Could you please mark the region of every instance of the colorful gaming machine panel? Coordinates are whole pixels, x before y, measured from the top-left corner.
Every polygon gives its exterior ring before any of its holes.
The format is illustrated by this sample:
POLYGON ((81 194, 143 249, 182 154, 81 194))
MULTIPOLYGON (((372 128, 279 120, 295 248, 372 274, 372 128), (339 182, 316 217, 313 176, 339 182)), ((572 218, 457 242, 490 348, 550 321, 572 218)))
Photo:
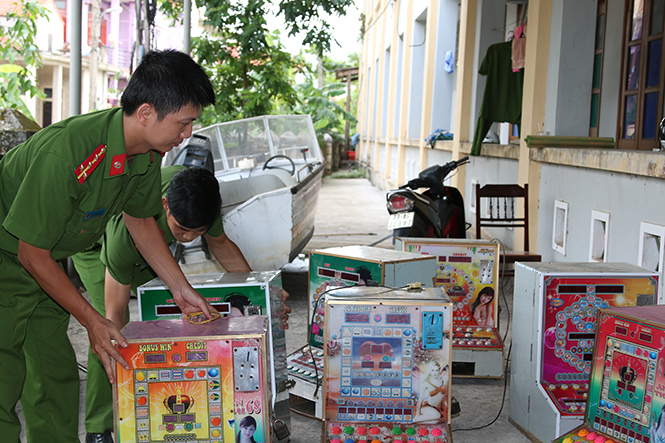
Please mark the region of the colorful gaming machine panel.
POLYGON ((401 287, 411 283, 419 282, 424 286, 431 287, 436 273, 435 258, 418 253, 411 253, 366 246, 344 246, 311 251, 309 262, 309 309, 310 331, 309 344, 314 347, 323 348, 324 307, 321 296, 331 287, 377 285, 392 287, 401 287))
POLYGON ((560 277, 552 276, 545 280, 545 296, 543 325, 544 335, 541 356, 541 383, 543 388, 564 415, 584 415, 595 342, 597 311, 602 308, 635 306, 648 300, 652 303, 656 296, 656 282, 648 277, 560 277))
POLYGON ((601 310, 598 325, 598 340, 594 354, 587 410, 584 425, 554 441, 560 443, 585 442, 590 441, 601 442, 657 443, 665 441, 665 377, 664 373, 665 363, 665 306, 643 306, 641 307, 611 308, 601 310))
POLYGON ((349 287, 331 291, 326 295, 325 312, 325 429, 323 441, 328 443, 369 441, 390 436, 418 442, 446 442, 451 440, 449 428, 450 419, 451 339, 452 304, 441 288, 429 288, 417 293, 398 289, 359 287, 349 287))
POLYGON ((117 382, 114 386, 115 435, 117 443, 144 442, 172 442, 193 441, 203 443, 233 442, 240 433, 251 433, 256 442, 270 442, 270 377, 268 377, 266 356, 269 345, 266 334, 268 322, 265 316, 222 318, 206 324, 192 324, 187 320, 162 320, 131 323, 121 331, 130 344, 127 348, 117 347, 120 353, 130 365, 130 371, 116 364, 117 382))
POLYGON ((498 314, 497 303, 494 295, 498 293, 498 244, 485 240, 432 239, 416 238, 397 238, 396 247, 407 252, 415 252, 436 257, 437 267, 435 286, 444 288, 453 303, 453 325, 461 327, 473 326, 492 327, 496 325, 498 314), (489 300, 486 304, 487 308, 482 315, 474 312, 476 306, 480 305, 480 294, 489 294, 489 300))
POLYGON ((453 303, 453 321, 454 329, 453 348, 499 349, 503 347, 497 328, 498 314, 498 298, 499 284, 498 277, 499 255, 498 244, 485 240, 440 239, 412 238, 397 238, 395 244, 396 248, 408 252, 419 253, 436 257, 437 271, 434 286, 444 288, 453 303))

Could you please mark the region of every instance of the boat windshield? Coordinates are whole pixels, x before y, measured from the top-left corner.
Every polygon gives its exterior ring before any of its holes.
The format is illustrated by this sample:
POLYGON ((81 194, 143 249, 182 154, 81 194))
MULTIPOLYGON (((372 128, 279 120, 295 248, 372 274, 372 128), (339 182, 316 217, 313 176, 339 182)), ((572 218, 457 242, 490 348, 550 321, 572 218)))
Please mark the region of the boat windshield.
POLYGON ((208 137, 211 141, 211 148, 215 162, 215 171, 221 171, 241 167, 241 161, 255 161, 257 165, 263 164, 271 157, 277 155, 287 156, 297 163, 302 163, 306 161, 321 160, 321 154, 309 116, 267 116, 222 123, 196 131, 196 133, 208 137))

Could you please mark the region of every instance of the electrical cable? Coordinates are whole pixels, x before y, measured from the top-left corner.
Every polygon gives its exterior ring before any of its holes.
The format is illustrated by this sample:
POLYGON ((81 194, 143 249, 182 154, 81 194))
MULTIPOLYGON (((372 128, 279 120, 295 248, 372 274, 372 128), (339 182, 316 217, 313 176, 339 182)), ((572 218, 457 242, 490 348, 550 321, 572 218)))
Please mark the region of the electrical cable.
POLYGON ((458 432, 478 430, 488 427, 495 423, 499 418, 503 410, 505 402, 508 383, 508 365, 510 360, 510 356, 512 348, 512 343, 511 343, 507 354, 504 373, 506 378, 504 383, 504 387, 502 396, 502 400, 499 411, 494 419, 490 423, 483 425, 471 428, 454 429, 450 431, 453 433, 458 432))
POLYGON ((393 1, 388 1, 390 2, 387 2, 384 8, 377 16, 373 22, 372 22, 365 28, 361 37, 361 39, 364 38, 367 33, 375 23, 377 23, 379 19, 387 9, 390 5, 394 3, 393 1))
MULTIPOLYGON (((509 366, 512 347, 512 340, 511 340, 506 357, 504 368, 504 386, 501 405, 495 418, 490 423, 472 428, 453 429, 451 432, 458 432, 478 430, 488 427, 495 423, 499 418, 503 410, 505 402, 508 383, 509 381, 509 366)), ((507 311, 507 323, 505 333, 503 337, 503 343, 505 344, 510 327, 510 323, 511 313, 507 298, 504 290, 503 281, 498 289, 504 301, 507 311)), ((501 251, 506 249, 503 244, 498 238, 494 238, 490 241, 497 243, 499 246, 499 261, 500 274, 505 275, 506 268, 505 255, 501 255, 501 251)))
POLYGON ((368 246, 372 247, 375 246, 380 243, 386 240, 394 235, 392 232, 391 234, 390 234, 383 238, 368 245, 368 246))
MULTIPOLYGON (((511 317, 511 312, 505 292, 504 287, 505 281, 502 281, 499 290, 501 297, 504 301, 507 311, 507 323, 505 333, 503 337, 503 342, 505 343, 508 333, 510 325, 511 317)), ((507 265, 505 257, 505 252, 503 255, 501 251, 505 251, 505 247, 499 238, 494 238, 490 241, 497 243, 499 246, 499 260, 500 275, 505 275, 506 271, 507 265)))

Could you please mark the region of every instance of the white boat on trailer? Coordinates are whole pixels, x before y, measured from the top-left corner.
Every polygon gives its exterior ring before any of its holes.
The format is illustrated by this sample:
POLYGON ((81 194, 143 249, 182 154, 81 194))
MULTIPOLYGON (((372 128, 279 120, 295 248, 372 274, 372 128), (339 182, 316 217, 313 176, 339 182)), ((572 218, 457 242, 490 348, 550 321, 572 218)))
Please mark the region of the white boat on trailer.
MULTIPOLYGON (((220 184, 224 225, 227 236, 237 244, 255 271, 275 270, 292 261, 302 250, 313 235, 317 200, 325 165, 325 161, 317 140, 311 117, 306 115, 256 117, 216 124, 194 131, 192 137, 164 157, 164 165, 182 162, 187 150, 194 153, 197 147, 210 149, 214 173, 220 184)), ((210 264, 199 264, 204 268, 196 272, 185 255, 188 273, 208 272, 210 264)), ((201 163, 210 164, 210 158, 202 158, 201 163)))

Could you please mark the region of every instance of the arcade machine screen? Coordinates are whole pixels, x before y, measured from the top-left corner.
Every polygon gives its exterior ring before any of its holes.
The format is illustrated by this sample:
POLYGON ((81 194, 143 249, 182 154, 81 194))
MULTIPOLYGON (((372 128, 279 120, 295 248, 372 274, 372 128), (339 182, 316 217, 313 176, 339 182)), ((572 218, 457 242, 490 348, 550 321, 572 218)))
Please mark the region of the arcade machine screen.
POLYGON ((396 441, 401 438, 417 442, 450 442, 450 373, 451 351, 450 335, 451 317, 450 301, 440 289, 433 288, 420 293, 408 293, 402 290, 387 293, 385 288, 356 287, 330 292, 326 300, 325 429, 324 442, 345 441, 361 442, 392 437, 396 441))
POLYGON ((550 277, 546 284, 546 299, 543 325, 544 335, 540 359, 541 365, 540 378, 541 386, 559 410, 562 416, 583 415, 586 409, 596 333, 596 323, 598 310, 603 308, 633 306, 637 305, 639 296, 646 290, 644 278, 612 278, 602 277, 566 278, 550 277))
POLYGON ((665 401, 665 378, 663 374, 663 352, 665 348, 665 306, 603 309, 600 314, 597 350, 594 355, 594 363, 590 386, 588 408, 584 425, 557 439, 556 442, 565 443, 593 441, 599 442, 660 443, 665 435, 665 426, 660 426, 662 411, 665 401))

